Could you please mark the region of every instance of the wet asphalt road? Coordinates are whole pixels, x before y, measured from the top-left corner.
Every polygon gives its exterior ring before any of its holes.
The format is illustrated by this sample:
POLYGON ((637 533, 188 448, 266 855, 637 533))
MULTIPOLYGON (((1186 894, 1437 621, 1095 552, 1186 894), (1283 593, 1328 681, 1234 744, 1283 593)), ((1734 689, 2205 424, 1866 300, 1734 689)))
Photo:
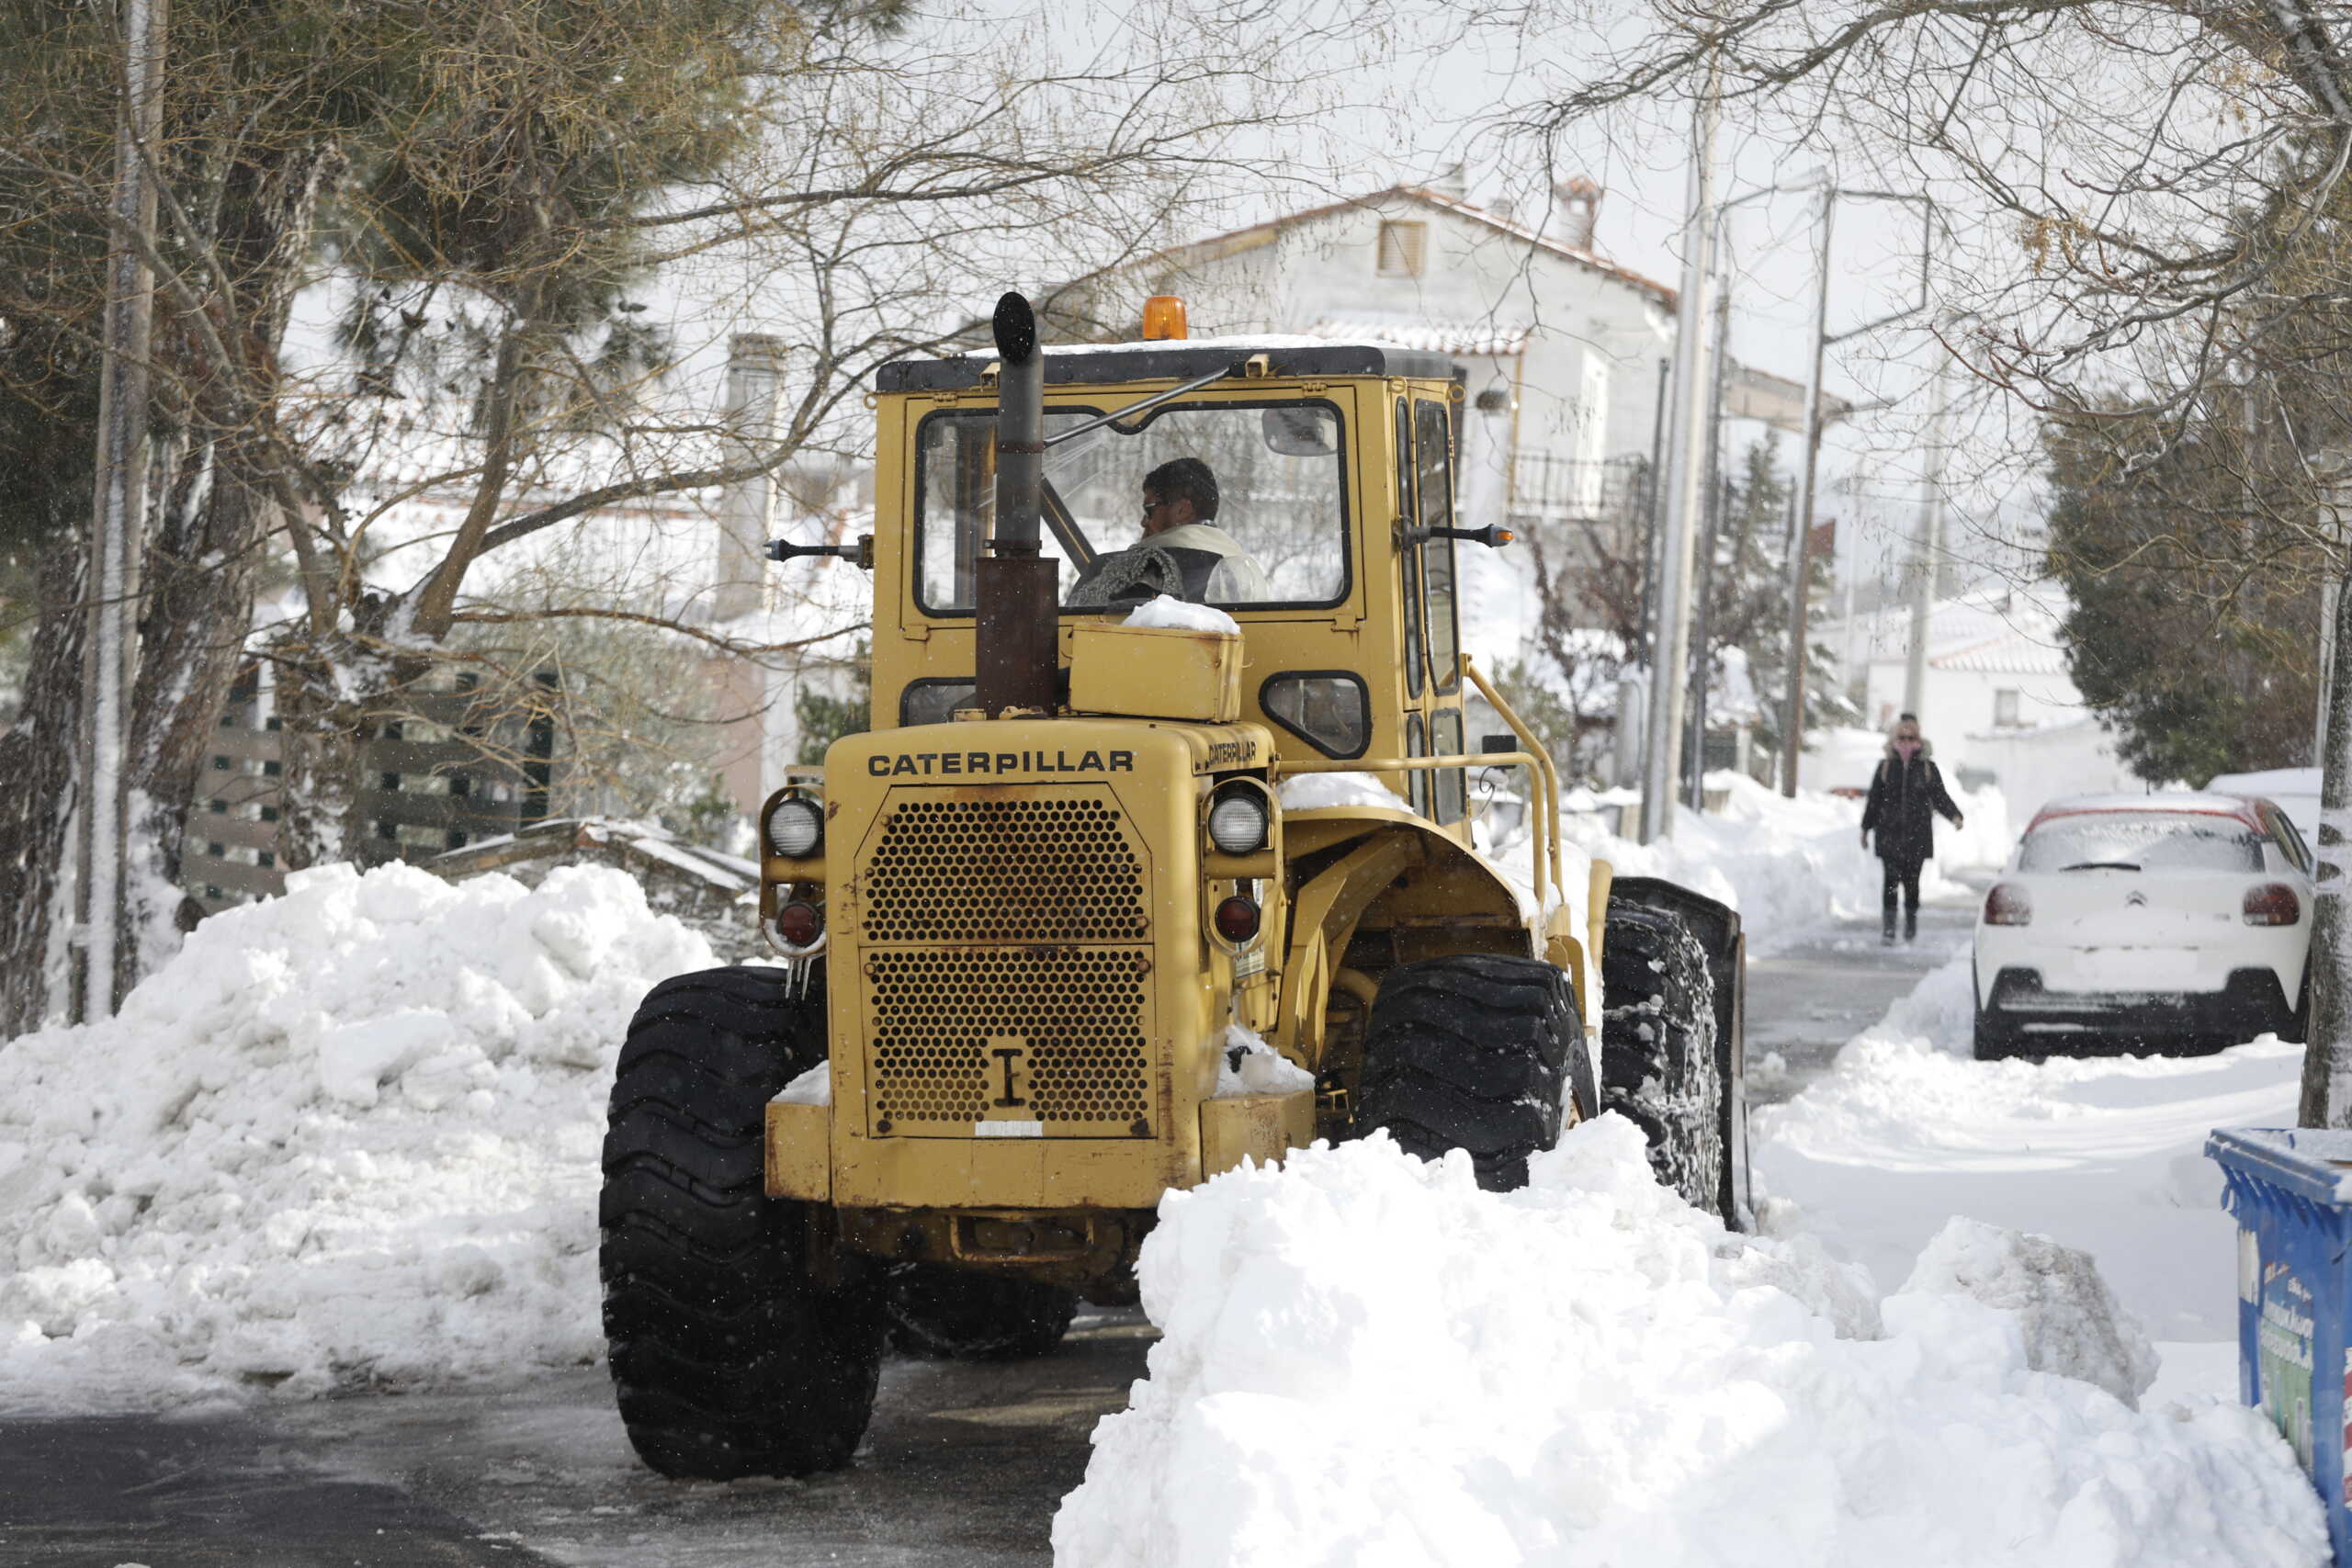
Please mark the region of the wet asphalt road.
MULTIPOLYGON (((364 1394, 213 1416, 0 1420, 0 1568, 484 1568, 488 1565, 565 1564, 576 1568, 795 1568, 800 1564, 1031 1568, 1050 1562, 1049 1527, 1056 1502, 1082 1478, 1093 1421, 1125 1404, 1128 1384, 1145 1374, 1150 1330, 1135 1312, 1086 1315, 1054 1356, 1011 1367, 892 1361, 868 1438, 853 1470, 807 1482, 680 1483, 652 1475, 628 1451, 601 1369, 537 1377, 511 1389, 458 1393, 364 1394)), ((1917 944, 1882 948, 1874 923, 1841 929, 1749 962, 1747 1016, 1753 1103, 1784 1099, 1825 1068, 1838 1046, 1969 941, 1973 899, 1926 907, 1917 944)))
POLYGON ((542 1376, 510 1389, 458 1393, 360 1394, 224 1416, 0 1421, 0 1563, 9 1568, 511 1568, 555 1563, 591 1568, 797 1568, 801 1564, 1033 1568, 1047 1562, 1054 1505, 1082 1478, 1094 1420, 1125 1404, 1128 1384, 1144 1375, 1150 1332, 1136 1312, 1087 1313, 1053 1356, 1011 1367, 893 1360, 856 1466, 807 1482, 676 1483, 645 1470, 628 1450, 601 1368, 542 1376))

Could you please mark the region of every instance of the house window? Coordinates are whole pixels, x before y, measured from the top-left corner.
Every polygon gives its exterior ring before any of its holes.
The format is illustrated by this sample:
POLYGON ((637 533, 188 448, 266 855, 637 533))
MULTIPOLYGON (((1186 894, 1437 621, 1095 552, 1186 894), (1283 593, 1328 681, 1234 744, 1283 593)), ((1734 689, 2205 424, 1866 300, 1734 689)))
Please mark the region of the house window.
POLYGON ((1384 221, 1379 227, 1377 273, 1385 276, 1420 276, 1424 269, 1427 225, 1422 222, 1384 221))
POLYGON ((1994 719, 1996 726, 2015 727, 2020 724, 2020 693, 2012 689, 1996 690, 1994 701, 1994 719))

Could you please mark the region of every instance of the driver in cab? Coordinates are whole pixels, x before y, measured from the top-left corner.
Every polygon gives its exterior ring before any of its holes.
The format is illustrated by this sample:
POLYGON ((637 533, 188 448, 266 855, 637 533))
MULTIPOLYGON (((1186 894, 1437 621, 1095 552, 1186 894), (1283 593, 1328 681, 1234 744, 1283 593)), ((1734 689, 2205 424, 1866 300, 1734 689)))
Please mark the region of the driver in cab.
POLYGON ((1168 592, 1193 603, 1231 604, 1267 602, 1276 597, 1263 569, 1231 536, 1214 524, 1219 509, 1219 490, 1214 472, 1199 458, 1181 457, 1153 469, 1142 479, 1142 538, 1134 547, 1102 556, 1080 589, 1081 596, 1112 603, 1145 592, 1168 592))

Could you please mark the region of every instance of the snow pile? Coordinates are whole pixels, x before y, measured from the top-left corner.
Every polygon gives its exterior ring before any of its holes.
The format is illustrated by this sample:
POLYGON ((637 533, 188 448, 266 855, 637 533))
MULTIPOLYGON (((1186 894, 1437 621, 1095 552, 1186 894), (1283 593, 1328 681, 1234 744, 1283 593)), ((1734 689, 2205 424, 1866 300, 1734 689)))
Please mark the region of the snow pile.
POLYGON ((1314 1075, 1288 1060, 1259 1035, 1239 1024, 1227 1025, 1213 1098, 1223 1099, 1246 1095, 1292 1093, 1314 1088, 1314 1075))
POLYGON ((2098 1057, 1978 1063, 1970 1058, 1973 998, 1969 955, 1963 951, 1841 1051, 1829 1071, 1790 1101, 1751 1112, 1750 1148, 1770 1228, 1803 1226, 1890 1285, 1905 1278, 1915 1256, 1955 1213, 2044 1236, 2093 1255, 2121 1303, 2162 1341, 2236 1340, 2235 1224, 2221 1208, 2222 1175, 2201 1151, 2211 1128, 2291 1124, 2303 1048, 2268 1037, 2204 1058, 2098 1057))
POLYGON ((1207 605, 1194 604, 1163 593, 1135 609, 1123 624, 1128 627, 1177 629, 1239 635, 1239 624, 1228 614, 1207 605))
POLYGON ((1165 1201, 1141 1265, 1144 1304, 1163 1333, 1128 1409, 1100 1423, 1086 1479, 1056 1517, 1053 1544, 1060 1568, 1577 1563, 1699 1568, 2045 1565, 2049 1568, 2250 1568, 2327 1561, 2319 1507, 2286 1446, 2255 1412, 2221 1404, 2142 1415, 2092 1384, 2031 1370, 2018 1316, 1962 1293, 1905 1292, 1883 1303, 1883 1338, 1840 1337, 1832 1306, 1851 1287, 1814 1249, 1733 1236, 1654 1183, 1633 1126, 1607 1116, 1534 1161, 1530 1189, 1509 1196, 1479 1192, 1465 1157, 1424 1165, 1383 1139, 1293 1155, 1281 1169, 1244 1169, 1165 1201))
POLYGON ((831 1064, 827 1061, 818 1063, 797 1075, 772 1098, 771 1103, 829 1106, 831 1102, 831 1064))
POLYGON ((594 1360, 602 1349, 594 1258, 597 1161, 612 1064, 631 1012, 651 982, 712 963, 703 940, 649 908, 635 882, 609 867, 559 867, 535 890, 494 874, 454 886, 397 863, 360 875, 345 865, 293 875, 286 897, 217 915, 107 1023, 24 1035, 0 1047, 0 1213, 10 1269, 0 1275, 0 1400, 11 1407, 141 1405, 263 1386, 312 1393, 341 1383, 426 1382, 594 1360))
POLYGON ((1284 780, 1278 788, 1280 808, 1289 812, 1343 807, 1369 807, 1409 811, 1409 804, 1381 783, 1376 776, 1369 773, 1351 771, 1296 774, 1284 780))
POLYGON ((1923 1251, 1903 1288, 1904 1293, 1957 1293, 2017 1315, 2029 1367, 2095 1383, 2134 1409, 2158 1375, 2158 1356, 2136 1320, 2120 1310, 2090 1256, 2040 1236, 2007 1231, 1956 1215, 1923 1251))

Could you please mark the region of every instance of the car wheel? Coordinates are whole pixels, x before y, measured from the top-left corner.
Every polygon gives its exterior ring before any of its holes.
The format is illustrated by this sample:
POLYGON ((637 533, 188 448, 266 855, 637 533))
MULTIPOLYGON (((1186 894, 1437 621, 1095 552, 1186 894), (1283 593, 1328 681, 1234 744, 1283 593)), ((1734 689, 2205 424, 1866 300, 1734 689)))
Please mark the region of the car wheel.
POLYGON ((1995 1021, 1981 1006, 1974 1010, 1973 1039, 1973 1053, 1974 1060, 1990 1061, 2011 1059, 2022 1054, 2017 1037, 2008 1030, 1995 1021))

